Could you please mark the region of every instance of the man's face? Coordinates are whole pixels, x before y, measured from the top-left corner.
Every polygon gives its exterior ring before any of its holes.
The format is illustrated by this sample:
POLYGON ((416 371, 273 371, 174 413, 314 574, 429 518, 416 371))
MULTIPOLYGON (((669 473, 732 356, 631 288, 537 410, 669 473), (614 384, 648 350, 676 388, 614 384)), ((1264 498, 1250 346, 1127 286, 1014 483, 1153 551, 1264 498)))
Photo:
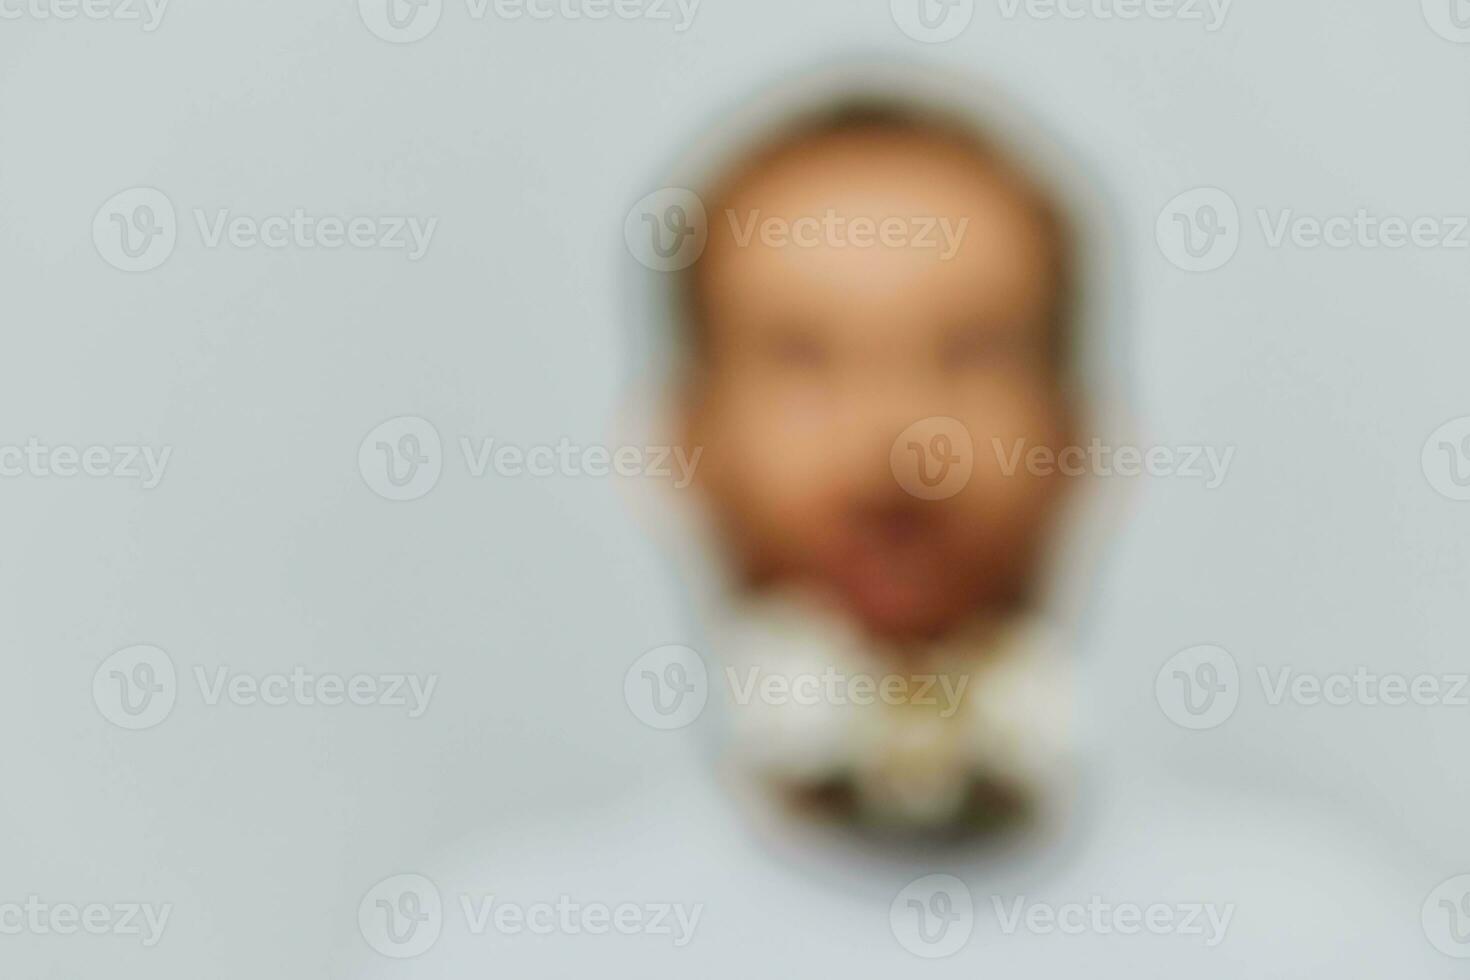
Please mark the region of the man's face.
POLYGON ((1055 479, 1008 467, 1017 446, 1061 448, 1068 431, 1047 328, 1056 293, 1050 240, 1040 215, 1011 180, 961 146, 937 138, 873 130, 826 136, 787 149, 743 175, 709 206, 710 242, 696 271, 703 312, 703 348, 688 394, 686 440, 705 449, 698 478, 749 586, 804 585, 842 604, 875 634, 900 639, 936 636, 977 612, 1004 611, 1023 594, 1056 496, 1055 479), (938 416, 959 421, 973 444, 972 475, 953 496, 927 500, 911 492, 916 465, 932 480, 944 472, 944 459, 967 449, 942 423, 912 426, 938 416))

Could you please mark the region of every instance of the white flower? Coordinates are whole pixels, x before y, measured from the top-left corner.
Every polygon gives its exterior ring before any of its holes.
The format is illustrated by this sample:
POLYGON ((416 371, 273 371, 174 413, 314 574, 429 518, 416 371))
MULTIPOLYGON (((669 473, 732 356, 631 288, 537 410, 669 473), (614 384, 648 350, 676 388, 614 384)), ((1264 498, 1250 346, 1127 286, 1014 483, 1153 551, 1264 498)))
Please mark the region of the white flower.
POLYGON ((959 819, 977 784, 991 784, 1040 805, 1067 792, 1073 743, 1070 671, 1042 630, 1031 623, 977 624, 932 649, 900 659, 866 641, 853 624, 801 595, 773 595, 744 606, 718 639, 731 692, 732 752, 738 764, 780 787, 796 790, 848 786, 862 815, 875 823, 900 826, 941 826, 959 819))

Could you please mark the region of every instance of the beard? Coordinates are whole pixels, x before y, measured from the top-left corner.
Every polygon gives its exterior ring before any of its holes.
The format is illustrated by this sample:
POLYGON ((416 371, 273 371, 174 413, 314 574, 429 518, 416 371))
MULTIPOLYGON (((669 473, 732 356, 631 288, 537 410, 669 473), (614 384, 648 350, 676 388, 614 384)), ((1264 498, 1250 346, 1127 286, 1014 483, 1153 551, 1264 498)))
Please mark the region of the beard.
POLYGON ((806 589, 789 585, 742 592, 726 605, 711 632, 713 651, 722 665, 728 698, 724 756, 737 773, 756 782, 799 811, 868 828, 928 834, 985 831, 1051 821, 1073 794, 1075 731, 1072 670, 1052 633, 1032 616, 978 616, 940 638, 900 646, 875 636, 840 606, 806 589))

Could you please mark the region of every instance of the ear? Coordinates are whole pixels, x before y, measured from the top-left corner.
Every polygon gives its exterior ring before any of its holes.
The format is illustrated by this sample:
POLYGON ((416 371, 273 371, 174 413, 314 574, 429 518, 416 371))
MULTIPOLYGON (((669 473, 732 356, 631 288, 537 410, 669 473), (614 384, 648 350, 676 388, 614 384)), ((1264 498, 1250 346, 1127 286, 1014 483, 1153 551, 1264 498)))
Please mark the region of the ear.
POLYGON ((672 382, 652 379, 632 384, 625 389, 614 414, 612 445, 641 447, 657 463, 647 478, 631 482, 638 484, 635 509, 655 513, 669 504, 671 495, 681 497, 703 492, 706 481, 705 469, 707 464, 704 436, 706 427, 706 401, 697 382, 680 377, 672 382))
MULTIPOLYGON (((1056 434, 1054 447, 1059 459, 1063 452, 1080 448, 1085 441, 1083 413, 1079 400, 1070 387, 1063 382, 1059 384, 1056 398, 1055 419, 1056 434)), ((1070 474, 1058 471, 1046 483, 1048 519, 1052 519, 1055 513, 1078 488, 1079 478, 1076 474, 1070 474)))
MULTIPOLYGON (((677 455, 689 465, 696 461, 703 461, 709 428, 708 405, 701 378, 697 372, 691 372, 673 386, 665 406, 667 432, 677 455)), ((693 481, 689 486, 705 487, 708 478, 702 466, 694 465, 693 470, 693 481)))

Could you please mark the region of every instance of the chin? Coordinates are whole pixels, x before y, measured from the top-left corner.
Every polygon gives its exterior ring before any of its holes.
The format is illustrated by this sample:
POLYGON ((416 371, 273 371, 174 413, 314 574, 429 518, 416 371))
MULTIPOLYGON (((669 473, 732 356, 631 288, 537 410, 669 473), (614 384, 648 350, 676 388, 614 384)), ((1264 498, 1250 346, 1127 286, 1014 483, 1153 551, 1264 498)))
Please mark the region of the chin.
POLYGON ((976 614, 976 602, 939 595, 934 592, 920 596, 903 594, 903 589, 886 594, 843 595, 843 605, 847 613, 875 638, 893 641, 928 641, 938 639, 967 622, 976 614))

